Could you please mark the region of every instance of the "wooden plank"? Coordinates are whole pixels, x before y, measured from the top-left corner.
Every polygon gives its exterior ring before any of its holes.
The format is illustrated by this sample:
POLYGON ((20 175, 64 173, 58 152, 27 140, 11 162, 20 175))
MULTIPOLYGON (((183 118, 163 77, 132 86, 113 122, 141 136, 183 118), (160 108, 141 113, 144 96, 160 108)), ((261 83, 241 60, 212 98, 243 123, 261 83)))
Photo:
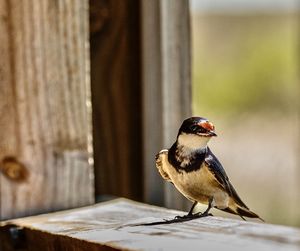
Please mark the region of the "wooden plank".
POLYGON ((96 195, 107 194, 121 196, 137 199, 142 199, 142 188, 143 176, 141 147, 142 143, 141 134, 141 93, 140 80, 139 5, 139 0, 99 0, 90 0, 91 21, 91 73, 93 112, 95 167, 96 195))
POLYGON ((191 80, 190 31, 189 0, 154 0, 152 1, 142 0, 142 29, 143 75, 143 108, 144 170, 145 176, 144 195, 147 202, 157 204, 163 204, 168 207, 175 208, 186 208, 186 200, 169 184, 163 183, 154 165, 154 157, 157 152, 164 148, 169 148, 175 140, 178 129, 183 119, 191 115, 191 80))
POLYGON ((87 0, 36 1, 0 0, 0 54, 0 83, 1 87, 0 98, 0 159, 1 163, 0 184, 0 219, 4 219, 90 204, 93 200, 93 168, 88 162, 92 163, 91 152, 91 112, 89 82, 88 4, 87 0))
POLYGON ((14 220, 7 222, 2 222, 0 229, 0 242, 4 251, 10 250, 11 237, 16 237, 13 243, 23 246, 25 250, 42 250, 46 245, 48 250, 78 250, 219 250, 285 250, 299 250, 300 240, 300 229, 282 226, 228 219, 217 217, 207 217, 187 222, 168 225, 144 226, 134 226, 134 224, 153 222, 172 218, 182 212, 151 206, 122 199, 111 201, 79 209, 45 215, 37 216, 14 220), (18 226, 19 231, 19 241, 16 234, 12 236, 11 233, 16 231, 18 226))

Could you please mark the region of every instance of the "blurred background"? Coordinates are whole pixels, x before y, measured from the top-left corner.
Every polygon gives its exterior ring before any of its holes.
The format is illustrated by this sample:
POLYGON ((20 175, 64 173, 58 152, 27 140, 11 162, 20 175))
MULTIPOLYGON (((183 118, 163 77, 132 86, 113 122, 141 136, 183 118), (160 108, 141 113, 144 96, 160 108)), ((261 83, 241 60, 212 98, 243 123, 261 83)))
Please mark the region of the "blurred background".
MULTIPOLYGON (((211 147, 223 164, 231 181, 246 204, 268 222, 296 226, 300 226, 300 195, 299 144, 299 14, 299 6, 297 1, 284 0, 271 1, 267 0, 247 1, 229 0, 225 1, 191 0, 192 42, 193 57, 192 80, 193 114, 206 117, 215 123, 218 136, 209 143, 211 147)), ((221 214, 215 210, 216 215, 221 214)))

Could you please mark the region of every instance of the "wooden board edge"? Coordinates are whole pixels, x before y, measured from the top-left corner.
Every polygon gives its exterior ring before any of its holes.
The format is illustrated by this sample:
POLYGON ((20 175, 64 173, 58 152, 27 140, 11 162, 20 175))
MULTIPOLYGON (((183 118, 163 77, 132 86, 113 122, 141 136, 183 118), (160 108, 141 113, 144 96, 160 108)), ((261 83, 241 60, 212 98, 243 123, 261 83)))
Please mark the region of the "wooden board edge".
POLYGON ((122 248, 116 246, 111 243, 108 244, 95 242, 79 239, 72 237, 60 234, 55 234, 40 230, 35 229, 28 227, 21 227, 17 225, 11 224, 7 224, 7 225, 0 227, 0 250, 3 251, 23 250, 26 251, 38 251, 43 250, 47 245, 47 250, 71 250, 94 251, 103 250, 103 251, 126 250, 130 250, 122 248))

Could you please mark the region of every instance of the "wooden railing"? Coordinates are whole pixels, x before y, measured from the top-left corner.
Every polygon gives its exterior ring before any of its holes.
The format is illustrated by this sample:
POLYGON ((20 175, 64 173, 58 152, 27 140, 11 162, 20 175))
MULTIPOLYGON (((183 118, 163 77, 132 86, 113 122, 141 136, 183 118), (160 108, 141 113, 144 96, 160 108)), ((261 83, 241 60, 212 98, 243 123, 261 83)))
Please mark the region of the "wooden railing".
POLYGON ((281 250, 285 251, 292 250, 299 250, 300 244, 300 229, 263 223, 258 223, 215 217, 206 217, 182 223, 177 223, 165 225, 141 226, 141 224, 171 219, 175 216, 184 214, 183 212, 166 209, 122 199, 112 201, 78 209, 55 213, 18 219, 1 223, 0 232, 0 251, 23 250, 47 250, 51 251, 68 250, 186 250, 238 250, 281 250))

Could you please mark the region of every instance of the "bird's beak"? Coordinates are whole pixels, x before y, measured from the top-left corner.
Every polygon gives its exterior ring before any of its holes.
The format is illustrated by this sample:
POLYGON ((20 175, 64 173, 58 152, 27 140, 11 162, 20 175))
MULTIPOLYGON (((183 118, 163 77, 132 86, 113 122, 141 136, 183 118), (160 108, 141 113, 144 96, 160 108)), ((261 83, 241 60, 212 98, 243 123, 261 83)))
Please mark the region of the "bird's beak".
POLYGON ((213 131, 209 131, 208 134, 211 136, 215 136, 216 138, 217 134, 213 131))

